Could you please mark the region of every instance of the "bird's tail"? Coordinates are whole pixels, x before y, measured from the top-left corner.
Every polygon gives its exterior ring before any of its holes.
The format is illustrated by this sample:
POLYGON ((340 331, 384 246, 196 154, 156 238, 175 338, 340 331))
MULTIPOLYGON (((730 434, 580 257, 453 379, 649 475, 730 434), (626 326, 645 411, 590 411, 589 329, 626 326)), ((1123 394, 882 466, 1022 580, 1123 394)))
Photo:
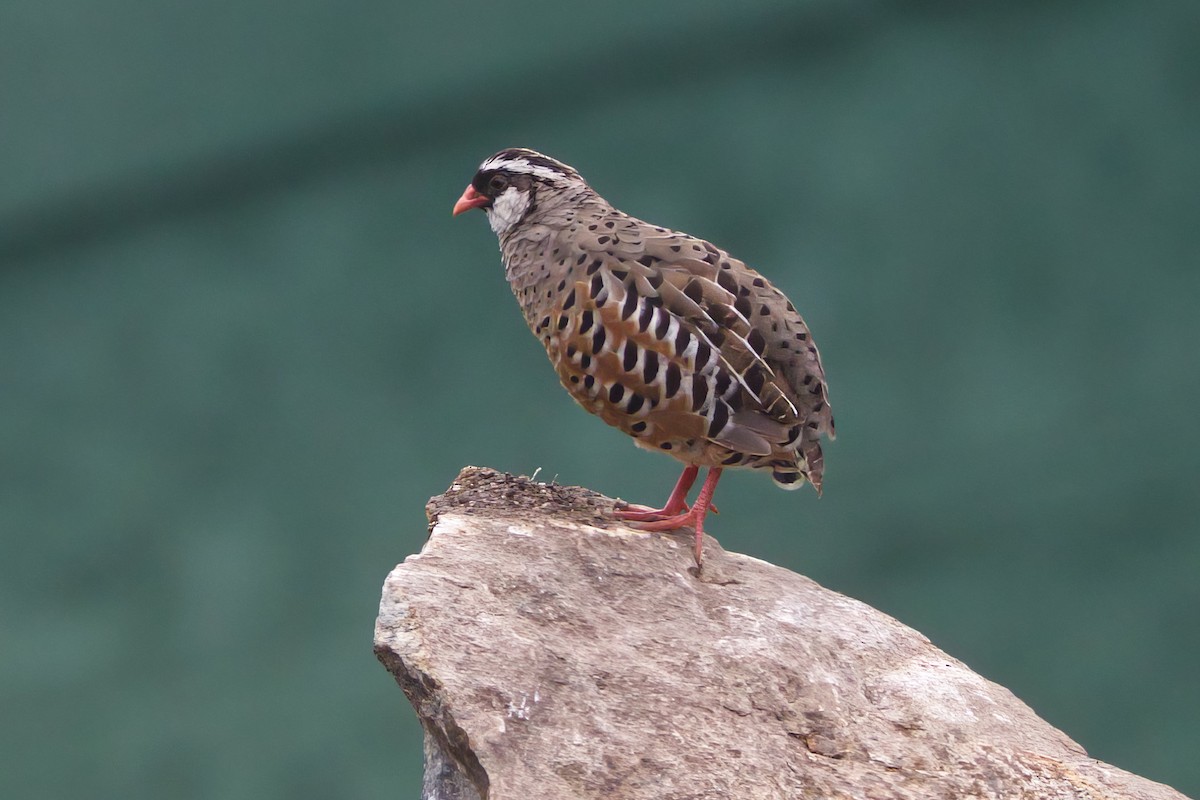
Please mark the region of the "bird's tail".
POLYGON ((824 467, 823 454, 819 441, 815 436, 811 439, 803 439, 797 449, 795 463, 787 466, 779 465, 772 466, 772 478, 776 485, 786 490, 794 490, 803 486, 806 481, 812 484, 819 496, 822 492, 823 471, 824 467))

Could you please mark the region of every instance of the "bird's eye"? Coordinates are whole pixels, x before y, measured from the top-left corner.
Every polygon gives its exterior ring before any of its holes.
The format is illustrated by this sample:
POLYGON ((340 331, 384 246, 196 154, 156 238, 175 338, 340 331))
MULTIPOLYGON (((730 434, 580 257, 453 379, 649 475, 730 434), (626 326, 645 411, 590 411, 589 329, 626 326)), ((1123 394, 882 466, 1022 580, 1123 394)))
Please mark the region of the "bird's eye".
POLYGON ((488 187, 490 193, 498 195, 508 187, 509 183, 508 178, 502 174, 498 173, 489 178, 488 187))

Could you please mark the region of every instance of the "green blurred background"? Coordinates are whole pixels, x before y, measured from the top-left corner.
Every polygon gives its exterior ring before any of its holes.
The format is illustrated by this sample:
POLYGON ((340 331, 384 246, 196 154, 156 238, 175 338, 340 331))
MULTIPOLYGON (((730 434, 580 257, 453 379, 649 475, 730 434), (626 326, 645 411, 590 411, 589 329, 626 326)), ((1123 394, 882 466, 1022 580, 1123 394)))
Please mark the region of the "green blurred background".
POLYGON ((826 497, 778 492, 761 474, 730 474, 711 528, 725 546, 793 568, 894 615, 1016 694, 1099 758, 1200 795, 1200 358, 1200 4, 1123 2, 531 2, 414 3, 223 0, 200 4, 7 0, 0 9, 0 796, 7 798, 414 798, 420 778, 419 724, 371 650, 372 626, 385 573, 425 541, 424 503, 469 463, 531 473, 641 501, 662 501, 679 469, 581 412, 560 388, 506 288, 494 238, 481 215, 451 219, 450 208, 482 158, 507 145, 533 146, 575 164, 602 194, 630 213, 710 238, 768 274, 801 307, 823 350, 841 435, 827 451, 826 497))

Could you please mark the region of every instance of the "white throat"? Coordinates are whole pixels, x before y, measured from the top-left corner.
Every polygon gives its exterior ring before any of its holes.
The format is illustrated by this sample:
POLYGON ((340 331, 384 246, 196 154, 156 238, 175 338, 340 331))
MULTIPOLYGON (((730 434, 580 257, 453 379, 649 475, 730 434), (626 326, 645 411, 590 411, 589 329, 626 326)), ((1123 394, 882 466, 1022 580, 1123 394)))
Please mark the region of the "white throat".
POLYGON ((492 230, 499 236, 503 236, 524 217, 530 203, 530 193, 518 190, 516 186, 511 186, 496 198, 490 207, 486 211, 492 230))

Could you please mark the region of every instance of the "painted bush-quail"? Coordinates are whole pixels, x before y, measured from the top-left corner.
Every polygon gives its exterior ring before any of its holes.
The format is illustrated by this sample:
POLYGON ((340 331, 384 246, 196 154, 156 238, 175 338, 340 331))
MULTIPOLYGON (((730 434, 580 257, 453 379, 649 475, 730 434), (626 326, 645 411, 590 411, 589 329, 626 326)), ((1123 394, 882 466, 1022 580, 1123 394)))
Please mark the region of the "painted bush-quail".
POLYGON ((824 468, 820 436, 835 434, 820 355, 805 323, 790 301, 757 272, 707 241, 633 218, 603 200, 572 167, 529 149, 505 149, 484 161, 454 207, 454 216, 476 207, 484 210, 499 241, 507 278, 533 333, 540 339, 564 387, 582 407, 633 437, 637 446, 670 454, 687 465, 663 509, 626 505, 616 513, 650 531, 694 527, 696 562, 700 565, 703 523, 723 468, 767 469, 780 487, 794 490, 808 480, 820 494, 824 468), (685 500, 701 466, 710 470, 692 507, 685 500))

